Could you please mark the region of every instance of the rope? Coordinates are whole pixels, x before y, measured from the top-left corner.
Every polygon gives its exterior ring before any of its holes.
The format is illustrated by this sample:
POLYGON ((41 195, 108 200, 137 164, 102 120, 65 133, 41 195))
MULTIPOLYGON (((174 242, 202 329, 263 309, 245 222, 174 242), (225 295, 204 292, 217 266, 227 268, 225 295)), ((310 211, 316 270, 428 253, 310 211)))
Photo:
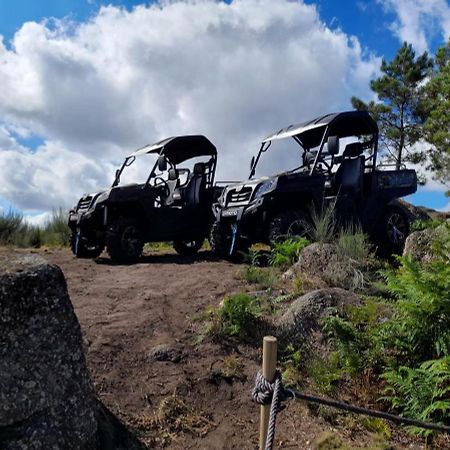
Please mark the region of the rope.
POLYGON ((282 384, 281 373, 277 370, 275 376, 274 382, 270 383, 259 371, 257 374, 254 387, 252 391, 252 398, 254 402, 263 405, 271 404, 270 415, 265 450, 272 450, 274 441, 276 418, 281 402, 289 398, 303 400, 309 402, 328 406, 350 412, 380 418, 399 424, 418 427, 435 431, 440 432, 450 433, 450 426, 441 425, 424 422, 384 412, 351 405, 346 403, 334 400, 310 395, 291 389, 286 389, 282 384))

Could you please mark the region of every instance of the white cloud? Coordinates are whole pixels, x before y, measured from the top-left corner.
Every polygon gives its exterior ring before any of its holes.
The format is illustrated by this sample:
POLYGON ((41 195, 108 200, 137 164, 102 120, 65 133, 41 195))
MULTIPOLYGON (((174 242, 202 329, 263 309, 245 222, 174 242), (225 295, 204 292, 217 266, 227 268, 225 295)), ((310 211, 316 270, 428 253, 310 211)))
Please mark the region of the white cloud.
POLYGON ((429 44, 432 39, 437 37, 446 41, 450 36, 450 6, 447 0, 378 0, 387 10, 392 11, 397 15, 397 19, 391 26, 392 30, 401 42, 405 41, 412 44, 416 51, 421 53, 429 49, 429 44))
POLYGON ((246 175, 250 156, 256 151, 259 139, 282 126, 328 112, 350 108, 350 96, 355 95, 365 98, 369 96, 368 80, 376 74, 381 60, 364 52, 356 38, 326 27, 314 6, 287 0, 235 0, 230 5, 220 2, 200 0, 196 1, 166 1, 155 5, 135 7, 131 12, 112 6, 104 7, 86 23, 76 24, 65 21, 25 23, 15 36, 10 51, 0 42, 0 120, 11 129, 19 129, 44 138, 47 143, 32 153, 0 143, 0 164, 3 169, 0 173, 0 195, 24 209, 50 209, 57 206, 70 206, 82 192, 94 190, 109 182, 113 175, 113 160, 117 161, 134 148, 170 135, 189 133, 205 133, 219 148, 219 178, 238 179, 246 175))
POLYGON ((44 227, 48 222, 51 218, 52 216, 50 212, 45 212, 40 214, 32 215, 28 215, 24 216, 24 221, 34 226, 44 227))

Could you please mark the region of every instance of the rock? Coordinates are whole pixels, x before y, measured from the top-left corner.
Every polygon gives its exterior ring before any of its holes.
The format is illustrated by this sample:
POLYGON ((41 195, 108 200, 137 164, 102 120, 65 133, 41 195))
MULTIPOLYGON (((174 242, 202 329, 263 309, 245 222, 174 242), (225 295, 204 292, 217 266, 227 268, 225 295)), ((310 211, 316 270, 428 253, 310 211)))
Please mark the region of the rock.
POLYGON ((178 346, 162 344, 156 346, 152 348, 149 354, 150 361, 166 361, 176 363, 180 362, 184 357, 182 349, 178 346))
POLYGON ((283 279, 293 279, 298 276, 304 285, 306 290, 330 287, 339 287, 352 290, 360 289, 365 285, 364 272, 369 261, 363 262, 354 260, 339 251, 336 245, 324 243, 314 243, 304 248, 300 253, 298 261, 283 275, 283 279))
POLYGON ((429 262, 433 260, 433 253, 432 249, 433 243, 438 237, 445 233, 449 233, 450 231, 449 227, 450 221, 446 224, 443 224, 435 228, 429 228, 411 233, 406 239, 404 248, 403 255, 409 255, 414 259, 420 262, 429 262))
POLYGON ((35 255, 25 256, 0 257, 0 449, 5 450, 60 450, 86 450, 95 449, 97 445, 97 406, 85 361, 80 328, 67 292, 65 279, 61 270, 35 255))
POLYGON ((339 288, 330 288, 312 291, 300 297, 293 302, 277 323, 278 332, 277 333, 282 340, 293 344, 298 348, 308 351, 316 351, 324 345, 325 341, 321 331, 321 320, 329 315, 337 309, 340 310, 346 305, 360 305, 361 301, 359 297, 352 292, 339 288))

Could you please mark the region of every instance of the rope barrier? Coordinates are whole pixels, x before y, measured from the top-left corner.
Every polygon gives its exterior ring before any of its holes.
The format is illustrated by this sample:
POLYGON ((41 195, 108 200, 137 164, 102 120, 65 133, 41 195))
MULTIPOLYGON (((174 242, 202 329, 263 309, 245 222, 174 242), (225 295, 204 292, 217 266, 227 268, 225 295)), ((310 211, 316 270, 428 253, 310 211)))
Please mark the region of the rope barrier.
POLYGON ((264 450, 272 450, 274 441, 275 433, 276 417, 280 407, 280 403, 288 399, 299 399, 308 402, 328 406, 349 412, 380 418, 402 425, 414 426, 439 432, 450 433, 450 426, 441 425, 425 422, 371 409, 351 405, 347 403, 306 394, 292 389, 286 389, 282 384, 281 372, 278 369, 275 374, 274 382, 269 382, 259 371, 257 374, 254 387, 252 391, 252 397, 253 401, 261 405, 271 405, 269 422, 264 450))
POLYGON ((444 425, 440 425, 400 416, 393 414, 352 405, 339 401, 307 394, 293 389, 286 389, 283 385, 280 371, 276 369, 273 381, 271 382, 265 378, 261 372, 257 373, 254 387, 252 391, 252 400, 260 405, 270 405, 270 412, 268 425, 261 422, 261 427, 263 438, 260 442, 260 448, 266 450, 272 450, 275 439, 275 428, 277 415, 280 409, 280 403, 288 399, 297 399, 312 403, 328 406, 352 413, 381 418, 400 425, 404 425, 413 426, 442 433, 450 433, 450 426, 444 425))

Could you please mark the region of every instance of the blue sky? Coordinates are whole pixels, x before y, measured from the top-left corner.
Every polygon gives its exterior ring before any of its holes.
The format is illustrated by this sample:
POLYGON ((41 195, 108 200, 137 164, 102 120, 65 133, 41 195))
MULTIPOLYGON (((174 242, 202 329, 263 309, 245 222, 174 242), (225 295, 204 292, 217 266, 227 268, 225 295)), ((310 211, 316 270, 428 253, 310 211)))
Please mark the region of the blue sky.
MULTIPOLYGON (((117 117, 104 117, 116 114, 116 110, 105 105, 100 114, 93 114, 93 119, 86 118, 86 124, 79 126, 81 139, 74 138, 75 131, 60 119, 66 108, 71 111, 78 108, 76 100, 71 96, 64 100, 60 96, 62 104, 55 106, 56 110, 61 111, 56 119, 52 118, 52 123, 45 122, 48 111, 40 111, 39 108, 30 113, 26 96, 22 110, 16 105, 2 110, 0 103, 0 154, 2 150, 19 152, 30 173, 29 178, 33 177, 33 181, 23 187, 24 191, 29 190, 27 194, 20 192, 21 187, 13 185, 13 181, 9 180, 11 186, 9 191, 5 188, 0 193, 0 206, 6 208, 12 205, 24 211, 29 215, 39 214, 48 209, 48 205, 36 200, 31 191, 36 187, 39 180, 51 178, 53 174, 45 175, 46 165, 44 158, 66 152, 84 167, 89 167, 91 175, 87 178, 86 169, 75 177, 68 176, 59 181, 62 190, 63 183, 75 183, 74 179, 78 178, 83 183, 89 182, 92 187, 108 181, 111 176, 103 177, 103 173, 112 169, 110 162, 112 158, 106 158, 107 151, 95 154, 95 165, 89 161, 90 152, 83 147, 89 148, 116 145, 116 151, 125 145, 126 147, 142 143, 137 139, 130 138, 125 131, 116 133, 117 117), (96 130, 105 127, 104 133, 110 135, 110 142, 101 135, 95 136, 96 130), (94 131, 89 125, 89 120, 94 121, 102 117, 101 123, 95 124, 94 131), (39 164, 40 172, 39 178, 30 172, 39 164), (34 158, 23 157, 23 152, 32 154, 34 158), (7 142, 7 148, 1 148, 2 142, 7 142), (94 135, 90 141, 86 136, 90 133, 94 135)), ((349 94, 353 88, 358 95, 370 95, 368 88, 370 77, 379 65, 379 58, 389 59, 393 57, 400 44, 405 36, 410 39, 418 52, 426 49, 433 53, 450 35, 450 11, 447 0, 348 0, 344 2, 340 0, 305 0, 304 4, 314 6, 318 14, 318 18, 333 35, 333 39, 338 42, 340 32, 350 40, 354 36, 361 47, 361 52, 355 51, 354 44, 348 43, 345 51, 350 55, 345 58, 358 58, 357 67, 361 73, 367 72, 367 78, 361 81, 361 77, 354 80, 350 68, 347 73, 342 75, 348 84, 349 94)), ((32 45, 40 45, 39 37, 44 36, 42 32, 47 33, 42 40, 42 46, 38 50, 38 54, 47 55, 45 49, 59 42, 58 46, 66 45, 70 37, 60 40, 47 34, 52 26, 24 27, 24 23, 29 22, 41 23, 47 18, 63 19, 82 24, 89 20, 95 22, 93 29, 97 31, 106 26, 105 20, 115 21, 116 27, 111 29, 124 34, 123 41, 118 37, 118 46, 126 46, 129 32, 122 24, 129 20, 116 11, 111 13, 102 22, 97 15, 102 4, 126 8, 129 12, 135 6, 144 4, 139 1, 112 0, 108 1, 92 0, 2 0, 0 4, 0 34, 3 38, 8 58, 13 59, 34 71, 35 59, 33 55, 36 49, 31 51, 32 45), (16 34, 21 29, 21 39, 14 41, 16 34), (15 48, 14 43, 20 47, 15 48)), ((254 136, 268 133, 282 124, 276 123, 276 118, 281 116, 289 118, 294 117, 295 109, 286 112, 281 104, 276 104, 279 95, 270 100, 266 104, 262 104, 260 98, 264 98, 265 92, 256 93, 250 100, 263 119, 260 125, 254 121, 255 111, 250 108, 248 112, 244 111, 240 123, 248 120, 249 126, 255 128, 254 132, 244 136, 242 130, 241 135, 253 146, 254 136), (278 114, 277 107, 284 113, 278 114)), ((443 189, 431 183, 427 188, 419 188, 419 192, 408 199, 414 203, 440 209, 449 204, 449 199, 444 196, 443 189)), ((165 119, 160 109, 166 106, 153 103, 152 110, 148 112, 149 122, 154 119, 155 124, 148 129, 157 134, 172 132, 172 126, 161 124, 165 119)), ((298 26, 312 27, 311 29, 318 34, 325 40, 329 38, 313 16, 303 19, 309 14, 306 9, 298 17, 298 26)), ((252 28, 251 22, 260 12, 255 4, 255 0, 248 0, 248 11, 241 7, 238 16, 252 28)), ((174 111, 182 116, 174 125, 178 122, 181 132, 185 126, 190 129, 189 117, 184 117, 180 111, 190 105, 190 99, 188 95, 184 102, 174 106, 175 110, 167 112, 167 118, 171 118, 174 111)), ((278 14, 282 8, 292 9, 286 0, 272 0, 272 4, 266 0, 265 9, 273 8, 273 15, 278 14)), ((145 45, 149 48, 155 46, 157 55, 159 50, 156 42, 159 38, 164 46, 167 39, 163 29, 158 31, 162 38, 142 36, 147 40, 145 45)), ((241 133, 234 128, 240 126, 230 122, 224 124, 223 136, 241 133)), ((218 139, 220 145, 221 133, 216 124, 204 124, 206 130, 218 139)), ((212 24, 216 22, 210 8, 191 4, 190 10, 201 10, 203 14, 212 14, 210 18, 212 24)), ((344 94, 339 99, 328 102, 347 109, 349 95, 344 94)), ((166 15, 181 20, 175 11, 175 7, 163 6, 162 18, 166 15)), ((192 89, 192 100, 197 95, 198 87, 192 86, 192 82, 183 78, 181 82, 186 83, 186 89, 192 89)), ((44 73, 46 67, 36 67, 36 73, 29 79, 33 81, 44 73)), ((97 99, 95 104, 102 104, 101 94, 94 91, 85 94, 97 99)), ((84 42, 77 51, 81 58, 87 57, 81 53, 93 43, 84 42)), ((216 47, 228 49, 226 42, 231 38, 225 35, 216 47)), ((105 88, 106 95, 115 95, 117 88, 109 85, 105 88)), ((167 85, 162 97, 164 103, 173 86, 167 85)), ((142 45, 138 36, 133 38, 133 46, 127 48, 136 48, 142 45)), ((78 195, 77 187, 73 185, 67 187, 67 192, 78 195)), ((35 94, 37 104, 43 86, 37 86, 35 94)), ((189 33, 193 23, 181 23, 180 28, 185 26, 189 33)), ((165 71, 161 74, 155 74, 155 80, 164 80, 165 71)), ((57 89, 62 85, 62 77, 55 78, 57 89)), ((306 44, 311 46, 310 51, 314 53, 319 43, 306 44)), ((227 97, 218 104, 222 109, 228 101, 227 97)), ((316 102, 325 109, 327 105, 326 100, 316 102)), ((231 164, 226 155, 224 164, 228 169, 231 164)), ((298 112, 300 119, 306 118, 306 112, 298 112)), ((316 65, 322 64, 320 55, 316 54, 317 61, 316 65)), ((96 67, 90 72, 96 75, 101 70, 96 67)), ((294 33, 290 27, 286 24, 286 33, 294 33)), ((98 39, 107 39, 104 34, 98 33, 98 39)), ((104 88, 101 82, 96 88, 97 92, 104 88)), ((119 103, 121 109, 127 100, 121 99, 119 103)), ((132 18, 139 24, 138 13, 132 18)), ((133 60, 128 71, 132 73, 134 61, 133 60)), ((224 15, 223 10, 216 9, 216 13, 224 15)), ((62 53, 61 58, 67 58, 67 51, 62 53)), ((290 70, 288 61, 284 73, 290 70)), ((147 29, 154 33, 156 26, 147 29)), ((55 196, 54 201, 58 202, 61 197, 55 196)), ((82 82, 77 82, 75 86, 83 86, 82 82)), ((211 113, 205 112, 205 117, 210 117, 211 113)), ((316 92, 327 91, 323 87, 316 92)), ((248 33, 243 35, 243 39, 247 39, 248 33)), ((276 50, 272 58, 276 61, 276 50)), ((50 103, 58 101, 54 99, 49 99, 50 103)), ((224 74, 218 73, 218 77, 222 78, 224 74)), ((76 128, 76 120, 71 127, 76 128)), ((84 94, 82 87, 79 95, 84 94)), ((244 87, 243 92, 250 89, 244 87)), ((230 147, 235 143, 230 141, 230 147)), ((80 44, 74 39, 73 43, 80 44)), ((157 81, 156 86, 162 82, 157 81)), ((41 59, 38 64, 43 64, 41 59)), ((75 61, 70 60, 70 65, 75 61)), ((79 115, 83 116, 83 110, 79 115)), ((94 104, 90 99, 90 104, 94 104)))

